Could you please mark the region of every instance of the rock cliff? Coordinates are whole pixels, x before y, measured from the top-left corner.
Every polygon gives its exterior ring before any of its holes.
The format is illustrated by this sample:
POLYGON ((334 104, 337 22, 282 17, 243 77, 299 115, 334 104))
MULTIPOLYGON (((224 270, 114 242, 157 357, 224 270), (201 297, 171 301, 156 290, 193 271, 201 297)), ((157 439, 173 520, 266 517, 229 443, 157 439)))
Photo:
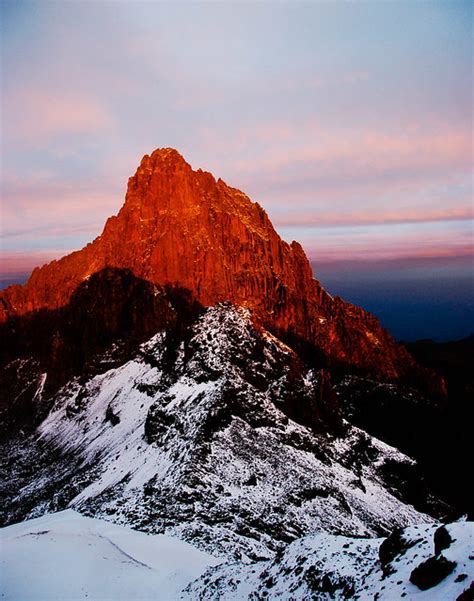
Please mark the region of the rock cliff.
MULTIPOLYGON (((144 156, 134 176, 129 179, 125 203, 117 215, 108 219, 101 235, 83 249, 34 270, 25 286, 13 286, 0 293, 0 322, 43 309, 55 310, 67 304, 78 287, 93 274, 107 268, 129 269, 136 277, 152 283, 186 290, 193 299, 204 306, 212 306, 225 300, 251 309, 255 320, 301 352, 313 363, 332 368, 349 369, 383 379, 413 381, 421 380, 419 369, 408 352, 397 344, 372 315, 338 298, 332 298, 313 277, 312 270, 303 250, 297 242, 287 243, 280 238, 262 207, 248 198, 245 194, 202 170, 194 171, 176 150, 165 148, 144 156)), ((441 390, 441 384, 437 381, 433 390, 441 390)))

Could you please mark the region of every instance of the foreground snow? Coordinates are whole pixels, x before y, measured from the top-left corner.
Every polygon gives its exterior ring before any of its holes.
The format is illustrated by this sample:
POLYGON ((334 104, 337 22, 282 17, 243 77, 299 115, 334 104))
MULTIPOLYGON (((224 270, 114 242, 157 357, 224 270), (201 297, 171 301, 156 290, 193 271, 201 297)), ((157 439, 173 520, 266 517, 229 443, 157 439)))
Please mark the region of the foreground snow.
POLYGON ((199 576, 210 566, 218 564, 219 560, 178 539, 162 535, 149 535, 96 519, 85 517, 72 510, 67 510, 0 529, 1 575, 1 600, 38 600, 58 601, 86 599, 140 599, 169 600, 179 598, 181 590, 199 576))
MULTIPOLYGON (((409 527, 392 536, 387 560, 381 561, 380 548, 385 539, 377 538, 364 539, 324 534, 304 537, 290 544, 271 560, 251 563, 241 562, 224 562, 201 551, 178 539, 162 535, 149 535, 66 510, 4 528, 0 532, 1 568, 1 598, 6 600, 39 601, 142 599, 165 600, 192 599, 233 601, 250 599, 313 600, 351 599, 392 601, 399 599, 418 601, 454 601, 468 589, 474 578, 473 523, 458 522, 445 527, 451 541, 435 555, 434 538, 439 525, 427 524, 409 527), (422 590, 409 581, 413 570, 428 559, 434 557, 452 563, 452 572, 426 590, 422 590)), ((468 592, 463 601, 472 598, 468 592)))
MULTIPOLYGON (((263 561, 250 565, 242 563, 224 564, 212 568, 186 591, 187 599, 239 601, 249 599, 269 599, 311 601, 330 601, 336 599, 356 599, 360 601, 396 601, 402 599, 409 601, 470 601, 474 594, 474 524, 470 522, 459 522, 447 525, 445 529, 451 539, 446 548, 436 554, 434 542, 436 531, 441 528, 435 524, 423 524, 409 527, 389 537, 389 561, 381 561, 380 548, 386 539, 365 539, 323 534, 305 537, 290 544, 284 552, 279 554, 271 561, 263 561), (438 576, 439 581, 422 590, 410 581, 413 571, 428 560, 439 563, 450 563, 452 571, 443 578, 438 576)), ((439 573, 439 566, 430 572, 439 573)))

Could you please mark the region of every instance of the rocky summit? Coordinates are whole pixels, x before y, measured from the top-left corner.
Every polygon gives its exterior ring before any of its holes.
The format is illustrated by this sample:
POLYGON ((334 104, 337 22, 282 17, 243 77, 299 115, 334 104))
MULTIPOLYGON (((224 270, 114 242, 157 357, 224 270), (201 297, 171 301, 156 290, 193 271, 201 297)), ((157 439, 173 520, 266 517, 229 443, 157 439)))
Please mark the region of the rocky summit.
POLYGON ((284 242, 273 227, 265 211, 240 191, 202 170, 194 171, 175 149, 165 148, 144 156, 134 176, 129 179, 125 202, 118 214, 108 220, 101 235, 83 249, 35 270, 25 286, 12 286, 0 293, 0 322, 42 309, 55 310, 67 304, 79 286, 91 276, 105 268, 129 269, 135 277, 156 284, 185 290, 192 299, 207 307, 225 300, 251 309, 254 319, 274 334, 308 356, 310 361, 334 368, 349 369, 387 380, 399 380, 424 387, 437 394, 444 392, 442 380, 418 367, 408 352, 397 344, 374 316, 338 298, 332 298, 314 278, 310 264, 300 244, 284 242))

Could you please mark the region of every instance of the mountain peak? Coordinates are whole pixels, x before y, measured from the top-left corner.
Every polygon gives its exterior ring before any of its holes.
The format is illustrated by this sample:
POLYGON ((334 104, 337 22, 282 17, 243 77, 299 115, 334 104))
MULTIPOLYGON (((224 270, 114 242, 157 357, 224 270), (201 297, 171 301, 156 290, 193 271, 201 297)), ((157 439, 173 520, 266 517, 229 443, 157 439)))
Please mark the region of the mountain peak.
POLYGON ((151 156, 156 157, 160 157, 164 158, 169 157, 185 162, 184 158, 175 148, 169 147, 164 147, 162 148, 158 148, 154 150, 151 154, 151 156))
POLYGON ((242 192, 202 170, 195 171, 174 148, 160 148, 143 157, 135 174, 129 179, 125 202, 118 215, 108 220, 101 235, 83 249, 34 271, 26 286, 9 288, 0 293, 0 321, 43 308, 53 310, 67 304, 76 289, 92 274, 107 268, 129 269, 134 276, 155 284, 186 290, 188 297, 206 307, 225 301, 251 309, 255 320, 280 338, 328 366, 344 366, 387 379, 399 379, 413 368, 414 362, 405 350, 399 347, 373 316, 338 299, 332 299, 314 278, 310 264, 301 246, 294 242, 290 245, 280 238, 262 207, 252 201, 242 192))
POLYGON ((170 147, 164 148, 157 148, 149 155, 145 154, 140 164, 140 167, 144 166, 145 167, 154 166, 152 167, 161 166, 162 164, 175 165, 180 164, 189 166, 182 155, 175 149, 170 147))
MULTIPOLYGON (((155 150, 150 154, 145 154, 140 162, 134 175, 129 179, 127 197, 126 201, 129 201, 129 196, 133 196, 134 190, 141 190, 140 197, 141 201, 145 200, 150 196, 143 193, 155 180, 169 181, 172 178, 183 180, 193 174, 191 166, 184 159, 178 151, 172 148, 160 148, 155 150)), ((156 190, 152 190, 152 194, 156 195, 156 190)))

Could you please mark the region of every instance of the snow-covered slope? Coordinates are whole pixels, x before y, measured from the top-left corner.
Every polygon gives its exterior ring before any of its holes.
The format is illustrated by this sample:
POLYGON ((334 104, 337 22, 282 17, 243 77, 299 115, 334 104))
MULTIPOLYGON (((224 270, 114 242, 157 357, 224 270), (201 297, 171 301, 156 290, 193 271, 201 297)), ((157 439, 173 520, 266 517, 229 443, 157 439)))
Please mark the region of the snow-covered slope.
POLYGON ((328 601, 336 599, 357 599, 361 601, 397 601, 403 599, 407 601, 468 601, 474 598, 474 522, 459 522, 443 527, 433 524, 422 524, 397 531, 387 539, 363 539, 323 534, 303 538, 294 542, 272 560, 249 565, 242 563, 213 567, 197 581, 189 586, 186 592, 188 599, 239 601, 250 599, 289 599, 328 601))
POLYGON ((103 601, 121 599, 131 600, 148 599, 168 601, 179 598, 182 590, 210 566, 218 564, 218 560, 180 540, 162 535, 149 535, 99 520, 85 517, 71 510, 61 512, 0 529, 0 554, 1 560, 0 579, 1 599, 7 601, 57 601, 90 599, 103 601))
POLYGON ((89 378, 76 378, 57 393, 51 411, 38 430, 38 438, 11 444, 3 453, 9 458, 4 469, 4 523, 70 507, 89 515, 113 520, 148 532, 174 534, 212 553, 235 558, 264 559, 302 535, 321 532, 358 536, 383 535, 397 527, 431 520, 416 510, 404 496, 403 485, 387 478, 387 465, 392 472, 400 465, 409 474, 413 461, 387 445, 346 424, 331 434, 331 425, 324 424, 325 414, 335 423, 336 408, 322 406, 320 393, 325 374, 307 370, 293 351, 265 331, 254 328, 249 311, 222 304, 207 310, 180 341, 161 331, 142 347, 137 356, 120 367, 89 378), (311 412, 312 429, 294 421, 305 411, 311 412))
POLYGON ((71 510, 67 510, 0 529, 1 598, 10 601, 61 601, 135 599, 160 601, 189 600, 242 601, 253 599, 313 600, 356 599, 360 601, 395 601, 401 599, 408 601, 468 601, 473 598, 474 558, 474 524, 462 522, 446 525, 424 524, 397 531, 387 539, 372 539, 351 538, 323 533, 298 539, 268 561, 228 563, 215 558, 176 538, 162 535, 150 535, 97 519, 87 518, 71 510))

